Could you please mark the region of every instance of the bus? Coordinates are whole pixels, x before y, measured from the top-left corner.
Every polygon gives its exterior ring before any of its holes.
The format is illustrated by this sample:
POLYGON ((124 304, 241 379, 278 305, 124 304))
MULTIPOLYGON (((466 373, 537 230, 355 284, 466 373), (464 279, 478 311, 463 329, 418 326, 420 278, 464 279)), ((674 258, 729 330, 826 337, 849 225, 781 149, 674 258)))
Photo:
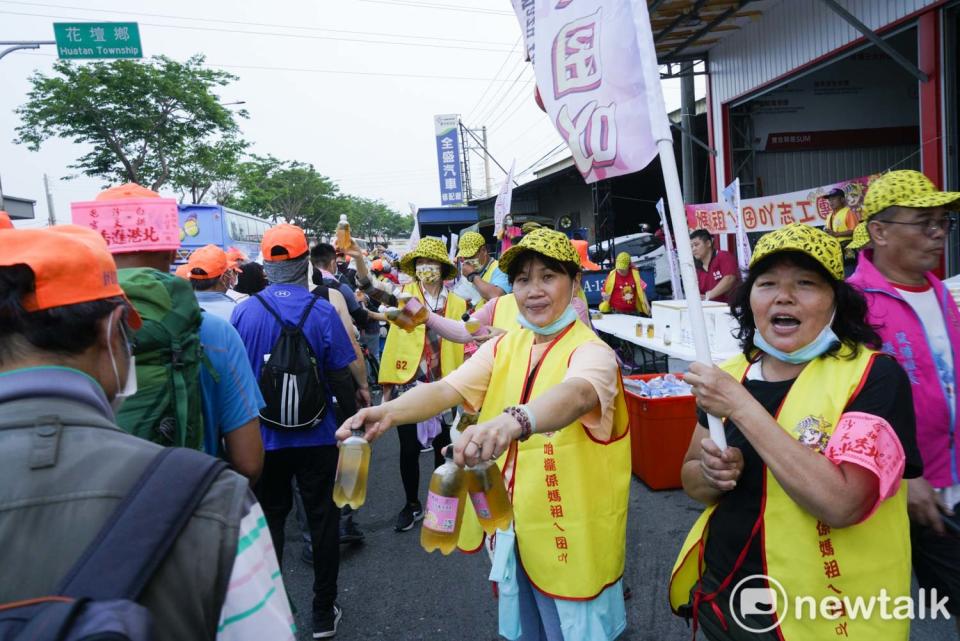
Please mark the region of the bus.
POLYGON ((227 250, 232 247, 238 249, 248 256, 249 260, 260 262, 260 245, 265 231, 273 226, 272 222, 259 217, 214 204, 178 205, 181 246, 177 253, 175 264, 185 264, 193 251, 208 244, 212 244, 227 250))

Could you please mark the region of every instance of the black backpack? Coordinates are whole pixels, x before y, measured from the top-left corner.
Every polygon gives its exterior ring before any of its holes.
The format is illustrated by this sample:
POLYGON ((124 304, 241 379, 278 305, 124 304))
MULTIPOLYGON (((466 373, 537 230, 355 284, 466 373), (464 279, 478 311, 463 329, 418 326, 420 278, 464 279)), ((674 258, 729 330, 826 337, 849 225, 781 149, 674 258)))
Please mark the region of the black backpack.
POLYGON ((258 293, 254 295, 279 324, 281 331, 262 367, 258 383, 266 405, 260 412, 260 419, 270 427, 286 430, 308 430, 327 413, 326 385, 320 374, 319 364, 312 348, 303 331, 303 327, 318 297, 327 295, 326 288, 318 287, 314 292, 297 325, 293 326, 286 324, 258 293))
POLYGON ((151 613, 136 602, 216 478, 227 466, 224 462, 196 451, 180 448, 164 448, 151 462, 127 495, 107 520, 98 534, 60 583, 55 595, 0 605, 0 641, 148 641, 153 638, 151 613))

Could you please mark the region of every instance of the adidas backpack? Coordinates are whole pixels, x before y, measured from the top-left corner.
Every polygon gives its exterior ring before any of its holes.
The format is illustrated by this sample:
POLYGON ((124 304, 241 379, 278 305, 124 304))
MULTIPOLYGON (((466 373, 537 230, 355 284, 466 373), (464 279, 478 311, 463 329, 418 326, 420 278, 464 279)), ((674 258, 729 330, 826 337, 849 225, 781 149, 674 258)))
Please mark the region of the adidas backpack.
POLYGON ((280 334, 262 366, 258 383, 266 405, 260 412, 260 419, 270 427, 287 430, 299 430, 310 429, 319 420, 323 418, 327 410, 325 382, 321 378, 317 358, 303 331, 303 327, 319 296, 327 297, 326 288, 317 287, 303 312, 296 326, 285 323, 260 294, 253 295, 274 318, 280 327, 280 334))

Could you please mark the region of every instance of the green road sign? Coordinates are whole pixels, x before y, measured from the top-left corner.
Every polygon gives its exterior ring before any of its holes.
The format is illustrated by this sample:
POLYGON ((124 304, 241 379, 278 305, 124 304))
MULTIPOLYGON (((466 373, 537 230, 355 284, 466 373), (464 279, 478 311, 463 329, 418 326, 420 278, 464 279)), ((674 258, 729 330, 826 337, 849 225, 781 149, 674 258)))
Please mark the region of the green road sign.
POLYGON ((58 55, 59 59, 103 59, 142 58, 143 54, 138 26, 136 22, 105 22, 101 23, 53 23, 58 55))

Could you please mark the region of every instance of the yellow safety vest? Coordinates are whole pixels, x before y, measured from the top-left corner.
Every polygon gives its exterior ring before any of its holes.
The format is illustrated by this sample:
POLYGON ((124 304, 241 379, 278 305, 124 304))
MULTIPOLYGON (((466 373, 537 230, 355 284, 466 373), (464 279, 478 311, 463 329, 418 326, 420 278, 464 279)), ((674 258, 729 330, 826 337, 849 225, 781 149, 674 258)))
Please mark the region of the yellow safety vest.
MULTIPOLYGON (((489 264, 481 277, 482 280, 488 283, 492 283, 492 279, 495 269, 497 269, 499 264, 498 260, 494 259, 489 264)), ((477 310, 481 309, 488 301, 482 298, 475 304, 474 309, 477 310)))
MULTIPOLYGON (((584 600, 593 599, 623 575, 630 478, 630 444, 628 420, 620 378, 615 402, 613 431, 609 442, 598 442, 579 421, 551 434, 534 434, 526 442, 512 444, 514 525, 520 560, 532 583, 543 593, 559 599, 584 600)), ((496 346, 494 364, 479 421, 484 422, 500 414, 506 407, 531 401, 563 381, 574 349, 585 343, 599 340, 592 330, 578 320, 556 339, 542 357, 531 382, 529 369, 534 333, 519 327, 507 333, 496 346)), ((477 551, 484 538, 471 504, 467 502, 458 546, 465 551, 477 551)), ((506 452, 498 461, 502 470, 508 457, 506 452)))
POLYGON ((494 308, 492 326, 505 331, 510 331, 518 326, 517 318, 519 314, 519 308, 515 296, 511 293, 499 297, 494 300, 494 308))
MULTIPOLYGON (((410 382, 417 372, 422 358, 426 339, 426 329, 425 324, 418 325, 411 333, 391 323, 381 359, 379 378, 380 384, 402 384, 410 382)), ((462 364, 464 359, 463 345, 446 340, 440 339, 440 360, 442 376, 446 376, 462 364)), ((465 300, 448 291, 444 314, 445 318, 460 321, 466 309, 465 300)), ((419 284, 415 282, 405 286, 402 291, 412 294, 425 304, 424 298, 419 284)))
MULTIPOLYGON (((635 286, 635 306, 638 313, 649 316, 650 314, 650 308, 639 273, 636 269, 630 269, 635 286)), ((612 295, 617 273, 615 269, 610 271, 604 282, 603 290, 608 296, 612 295)), ((604 313, 609 313, 613 311, 609 301, 602 301, 599 306, 599 310, 604 313)))
MULTIPOLYGON (((765 495, 761 502, 761 528, 758 533, 766 575, 780 582, 787 594, 789 609, 779 628, 784 641, 818 641, 836 638, 839 626, 844 626, 845 638, 861 640, 907 641, 909 634, 909 620, 880 620, 878 600, 872 618, 844 616, 834 620, 819 616, 820 603, 825 597, 879 599, 883 588, 890 597, 888 612, 892 612, 895 599, 910 594, 911 551, 908 519, 906 509, 907 486, 904 482, 895 496, 883 502, 866 521, 844 528, 828 528, 790 498, 769 469, 765 469, 765 495), (817 602, 818 618, 809 619, 809 606, 804 606, 804 617, 797 619, 796 596, 811 597, 817 602)), ((791 388, 777 417, 778 424, 792 435, 804 424, 815 421, 829 438, 848 403, 865 380, 876 352, 861 347, 860 355, 851 361, 843 357, 850 353, 845 349, 840 358, 820 357, 806 366, 791 388)), ((709 521, 716 506, 711 506, 704 511, 687 536, 673 570, 669 588, 670 605, 675 612, 690 601, 690 593, 705 568, 698 568, 700 544, 706 545, 709 521)), ((742 381, 749 364, 742 354, 724 363, 721 368, 742 381)))

